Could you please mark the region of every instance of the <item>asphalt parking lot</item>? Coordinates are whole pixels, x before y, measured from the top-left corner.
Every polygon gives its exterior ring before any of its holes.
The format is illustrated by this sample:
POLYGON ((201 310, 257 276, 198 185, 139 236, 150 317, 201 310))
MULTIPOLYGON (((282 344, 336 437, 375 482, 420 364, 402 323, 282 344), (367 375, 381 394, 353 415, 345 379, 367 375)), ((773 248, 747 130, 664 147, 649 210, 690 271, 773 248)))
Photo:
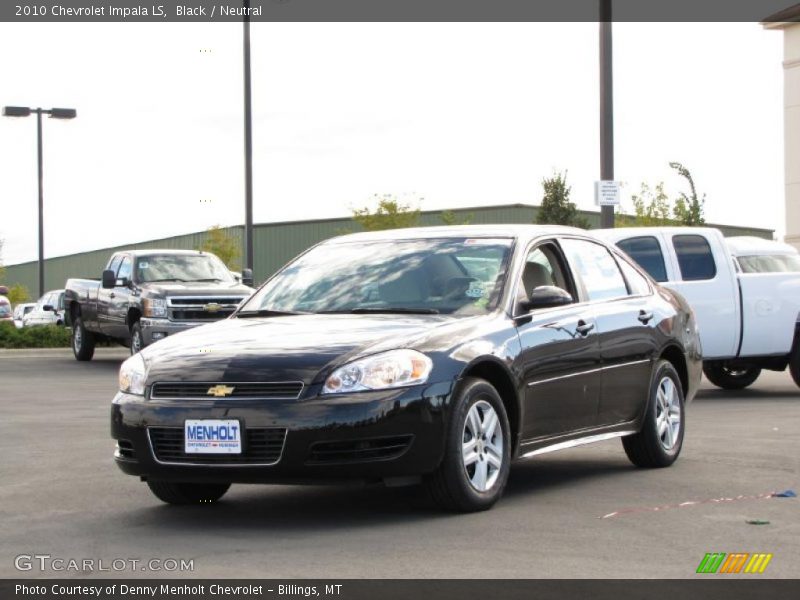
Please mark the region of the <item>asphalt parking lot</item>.
MULTIPOLYGON (((333 487, 235 486, 217 506, 169 507, 157 501, 142 482, 122 474, 113 463, 108 414, 123 350, 101 350, 92 363, 79 363, 63 351, 0 351, 0 577, 54 577, 67 573, 15 569, 15 557, 21 554, 46 554, 67 559, 194 559, 193 577, 336 578, 394 577, 403 578, 566 578, 691 577, 706 552, 766 552, 774 555, 763 577, 800 578, 800 498, 763 498, 772 491, 800 490, 800 392, 787 373, 765 373, 752 389, 737 393, 723 392, 706 385, 688 411, 686 439, 681 459, 670 469, 647 471, 631 467, 617 439, 518 463, 512 470, 506 495, 492 511, 461 516, 438 512, 412 489, 333 487), (748 520, 769 521, 760 525, 747 524, 748 520)), ((180 574, 126 570, 98 576, 150 577, 180 574)))

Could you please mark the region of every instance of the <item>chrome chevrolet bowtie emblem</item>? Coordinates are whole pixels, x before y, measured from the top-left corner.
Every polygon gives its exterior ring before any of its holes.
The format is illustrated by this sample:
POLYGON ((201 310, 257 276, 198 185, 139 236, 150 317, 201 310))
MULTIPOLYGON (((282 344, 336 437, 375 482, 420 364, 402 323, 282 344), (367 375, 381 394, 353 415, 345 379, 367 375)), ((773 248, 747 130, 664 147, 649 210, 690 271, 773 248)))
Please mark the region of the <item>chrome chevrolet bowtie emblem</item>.
POLYGON ((229 395, 233 393, 235 387, 220 384, 210 387, 207 392, 207 395, 211 395, 215 397, 224 397, 229 395))
POLYGON ((208 303, 203 306, 204 311, 213 313, 218 311, 221 309, 221 305, 217 303, 208 303))

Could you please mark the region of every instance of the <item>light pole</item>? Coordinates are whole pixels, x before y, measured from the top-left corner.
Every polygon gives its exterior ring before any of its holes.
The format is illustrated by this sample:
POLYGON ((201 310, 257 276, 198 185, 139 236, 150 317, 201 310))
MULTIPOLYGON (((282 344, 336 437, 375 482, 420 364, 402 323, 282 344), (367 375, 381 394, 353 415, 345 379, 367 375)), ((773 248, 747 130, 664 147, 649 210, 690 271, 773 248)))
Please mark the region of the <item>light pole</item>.
POLYGON ((37 114, 37 147, 38 169, 38 275, 39 298, 45 293, 44 278, 44 238, 43 211, 43 161, 42 138, 42 114, 48 114, 50 118, 65 119, 72 119, 76 117, 76 110, 68 108, 56 108, 48 109, 12 106, 5 106, 3 110, 3 116, 12 117, 26 117, 33 113, 37 114))
POLYGON ((245 268, 252 271, 254 264, 253 217, 253 189, 252 156, 251 82, 250 35, 249 0, 244 0, 245 14, 243 24, 243 68, 244 90, 244 130, 245 152, 245 268))
MULTIPOLYGON (((613 88, 612 33, 612 15, 611 0, 600 0, 599 37, 600 87, 600 121, 601 181, 614 181, 613 88)), ((603 205, 601 209, 601 228, 614 228, 614 207, 603 205)))

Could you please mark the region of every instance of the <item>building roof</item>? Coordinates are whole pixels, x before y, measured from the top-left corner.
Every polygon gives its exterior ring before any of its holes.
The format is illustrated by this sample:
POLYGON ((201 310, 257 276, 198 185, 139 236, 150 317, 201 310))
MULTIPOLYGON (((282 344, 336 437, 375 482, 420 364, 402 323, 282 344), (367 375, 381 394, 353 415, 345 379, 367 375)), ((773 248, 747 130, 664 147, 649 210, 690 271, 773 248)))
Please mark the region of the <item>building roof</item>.
POLYGON ((788 26, 796 24, 800 24, 800 2, 767 17, 762 21, 762 25, 768 29, 782 29, 788 26))

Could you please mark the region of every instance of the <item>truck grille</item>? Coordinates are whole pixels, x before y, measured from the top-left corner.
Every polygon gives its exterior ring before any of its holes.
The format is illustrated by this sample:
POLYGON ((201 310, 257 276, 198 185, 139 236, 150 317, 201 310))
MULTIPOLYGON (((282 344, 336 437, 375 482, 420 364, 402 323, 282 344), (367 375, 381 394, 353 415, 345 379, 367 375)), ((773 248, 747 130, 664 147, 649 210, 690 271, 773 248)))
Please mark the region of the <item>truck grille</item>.
POLYGON ((234 399, 298 399, 304 386, 303 382, 156 382, 152 386, 150 395, 151 399, 211 399, 215 398, 234 399), (214 388, 225 388, 226 395, 215 396, 214 388))
POLYGON ((169 310, 169 318, 173 321, 215 321, 228 317, 234 311, 244 298, 243 296, 227 297, 171 297, 167 299, 169 310))
POLYGON ((281 456, 286 437, 287 430, 283 428, 248 428, 245 432, 242 454, 185 454, 184 431, 182 427, 149 427, 148 434, 152 450, 156 459, 161 462, 195 464, 258 464, 269 465, 277 463, 281 456))

